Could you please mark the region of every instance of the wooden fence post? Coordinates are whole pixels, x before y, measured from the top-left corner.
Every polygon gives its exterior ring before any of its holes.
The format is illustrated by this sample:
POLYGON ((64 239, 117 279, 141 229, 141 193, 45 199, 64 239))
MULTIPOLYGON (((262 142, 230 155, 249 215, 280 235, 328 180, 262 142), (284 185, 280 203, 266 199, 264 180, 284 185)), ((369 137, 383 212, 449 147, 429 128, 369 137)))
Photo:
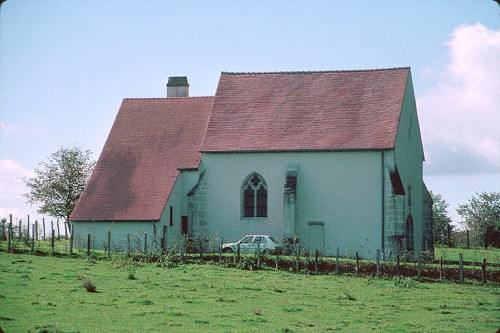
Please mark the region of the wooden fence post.
POLYGON ((421 256, 419 252, 418 257, 418 261, 417 276, 419 279, 421 276, 421 256))
POLYGON ((317 249, 316 248, 315 255, 315 271, 317 274, 319 270, 318 265, 319 250, 317 249))
MULTIPOLYGON (((54 223, 52 219, 51 222, 51 230, 54 230, 54 223)), ((49 234, 52 235, 52 232, 49 234)))
POLYGON ((73 247, 74 239, 75 229, 75 225, 73 224, 71 228, 70 239, 70 256, 74 255, 73 254, 73 247))
POLYGON ((200 260, 203 260, 204 249, 203 246, 203 240, 200 236, 199 243, 200 260))
POLYGON ((27 219, 27 239, 29 242, 30 238, 30 217, 28 214, 27 219))
POLYGON ((128 255, 129 259, 131 255, 131 247, 130 238, 130 234, 127 234, 127 243, 128 255))
POLYGON ((298 242, 296 245, 296 273, 299 273, 300 265, 300 247, 298 242))
POLYGON ((112 231, 108 230, 107 245, 107 257, 110 258, 110 254, 111 250, 110 252, 111 244, 111 232, 112 231))
POLYGON ((400 256, 401 255, 397 254, 397 275, 399 278, 400 274, 400 256))
POLYGON ((36 233, 35 232, 35 224, 33 224, 32 227, 32 237, 31 248, 31 252, 34 253, 35 236, 36 233))
POLYGON ((380 249, 377 249, 376 260, 376 277, 379 277, 380 275, 380 249))
POLYGON ((240 245, 238 242, 237 249, 237 255, 236 262, 239 263, 241 258, 240 257, 241 253, 240 250, 240 245))
POLYGON ((482 282, 485 283, 487 282, 486 265, 486 258, 483 258, 482 261, 482 282))
POLYGON ((447 231, 448 245, 449 249, 451 246, 451 226, 449 223, 447 226, 447 231))
POLYGON ((260 246, 260 240, 257 244, 257 269, 260 269, 260 257, 261 253, 260 246))
POLYGON ((19 219, 18 240, 21 241, 22 241, 22 219, 19 219))
POLYGON ((8 251, 10 251, 11 250, 12 234, 13 233, 12 228, 13 230, 12 221, 12 214, 10 214, 9 226, 8 231, 7 238, 8 236, 8 251))
POLYGON ((65 238, 67 241, 68 237, 68 223, 70 222, 64 222, 65 232, 65 238))
POLYGON ((439 273, 440 277, 439 277, 441 281, 443 278, 443 257, 440 257, 440 271, 439 269, 440 275, 439 273))
POLYGON ((39 221, 35 220, 35 238, 37 241, 39 237, 38 228, 38 222, 39 221))
POLYGON ((3 218, 1 222, 2 224, 2 231, 0 235, 0 241, 2 241, 6 239, 5 226, 5 222, 6 222, 3 218))
POLYGON ((145 232, 144 235, 144 253, 147 254, 147 232, 145 232))
POLYGON ((222 260, 222 248, 224 240, 224 239, 222 236, 219 248, 219 262, 223 261, 222 260))
POLYGON ((459 253, 459 282, 462 283, 463 283, 463 261, 462 263, 463 258, 463 254, 461 253, 459 253))
POLYGON ((43 240, 45 240, 46 236, 46 231, 45 218, 42 219, 43 231, 43 240))
POLYGON ((55 236, 55 232, 53 229, 52 232, 51 245, 52 255, 54 255, 55 251, 55 242, 54 240, 55 236))
POLYGON ((336 273, 338 276, 339 272, 339 247, 337 247, 336 252, 336 273))
MULTIPOLYGON (((89 233, 87 236, 87 257, 90 257, 91 239, 91 235, 89 233)), ((53 238, 54 236, 54 230, 52 230, 53 238)))
POLYGON ((60 229, 59 218, 57 221, 57 239, 59 242, 60 238, 60 229))
POLYGON ((162 249, 162 253, 164 252, 167 247, 167 226, 165 226, 167 225, 163 226, 162 235, 163 244, 162 249))
POLYGON ((355 270, 355 274, 358 275, 359 271, 359 256, 357 250, 356 252, 356 263, 355 270))

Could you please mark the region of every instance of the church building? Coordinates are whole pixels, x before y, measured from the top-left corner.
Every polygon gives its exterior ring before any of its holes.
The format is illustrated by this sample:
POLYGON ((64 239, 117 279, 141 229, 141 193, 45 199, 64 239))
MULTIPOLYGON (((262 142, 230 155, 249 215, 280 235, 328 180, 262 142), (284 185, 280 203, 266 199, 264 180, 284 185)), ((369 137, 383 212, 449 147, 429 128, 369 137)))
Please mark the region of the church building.
POLYGON ((432 249, 432 202, 422 178, 424 156, 410 68, 367 70, 254 73, 222 72, 215 95, 210 97, 189 97, 189 85, 186 77, 170 77, 167 86, 167 98, 124 99, 95 168, 70 219, 73 226, 75 246, 84 247, 90 233, 94 248, 105 248, 110 230, 112 250, 126 250, 127 238, 133 237, 138 247, 148 238, 151 248, 157 246, 163 234, 168 244, 173 244, 184 235, 194 238, 214 238, 235 241, 248 234, 267 234, 285 243, 293 239, 306 251, 318 250, 325 255, 334 255, 338 247, 342 256, 358 251, 362 258, 374 258, 378 248, 388 258, 402 250, 419 251, 432 249))

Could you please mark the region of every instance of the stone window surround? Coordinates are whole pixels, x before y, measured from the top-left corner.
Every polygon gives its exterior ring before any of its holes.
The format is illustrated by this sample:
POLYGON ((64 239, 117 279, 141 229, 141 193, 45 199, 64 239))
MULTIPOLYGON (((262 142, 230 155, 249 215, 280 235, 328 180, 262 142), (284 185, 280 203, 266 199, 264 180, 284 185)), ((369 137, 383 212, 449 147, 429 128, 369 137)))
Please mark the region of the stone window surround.
MULTIPOLYGON (((269 213, 268 200, 269 195, 268 191, 268 187, 266 182, 264 178, 257 172, 252 172, 246 176, 243 181, 241 185, 240 192, 240 220, 247 222, 258 222, 263 221, 261 222, 267 221, 269 213), (262 216, 246 217, 245 214, 245 195, 244 193, 250 181, 256 175, 260 180, 266 191, 266 216, 262 216)), ((257 210, 257 206, 253 209, 257 210)))

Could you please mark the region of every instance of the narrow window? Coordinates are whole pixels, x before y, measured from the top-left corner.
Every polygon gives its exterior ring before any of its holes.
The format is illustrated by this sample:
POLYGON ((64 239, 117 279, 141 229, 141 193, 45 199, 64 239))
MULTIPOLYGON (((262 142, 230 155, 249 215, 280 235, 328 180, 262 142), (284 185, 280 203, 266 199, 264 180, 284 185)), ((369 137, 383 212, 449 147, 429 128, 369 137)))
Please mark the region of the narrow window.
POLYGON ((411 196, 411 186, 408 186, 408 204, 411 208, 412 203, 411 196))
POLYGON ((261 176, 257 174, 253 174, 248 177, 244 183, 242 188, 243 204, 243 217, 251 218, 256 217, 267 217, 267 185, 261 176))
POLYGON ((170 206, 169 216, 170 220, 170 226, 173 226, 173 206, 170 206))

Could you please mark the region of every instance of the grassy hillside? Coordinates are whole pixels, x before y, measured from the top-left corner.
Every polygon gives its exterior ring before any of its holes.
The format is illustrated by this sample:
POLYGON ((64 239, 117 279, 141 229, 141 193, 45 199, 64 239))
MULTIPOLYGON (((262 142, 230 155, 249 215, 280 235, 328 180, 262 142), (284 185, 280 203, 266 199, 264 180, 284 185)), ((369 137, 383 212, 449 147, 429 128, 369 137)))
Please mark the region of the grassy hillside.
POLYGON ((58 332, 329 332, 337 331, 354 332, 495 332, 500 322, 500 287, 496 284, 420 283, 412 279, 392 280, 346 276, 293 274, 275 270, 251 271, 224 268, 209 264, 198 265, 194 264, 182 265, 169 269, 149 263, 133 263, 123 259, 97 261, 82 259, 0 253, 0 327, 6 332, 42 332, 44 327, 49 327, 58 332), (96 292, 88 292, 83 283, 96 286, 96 292))

